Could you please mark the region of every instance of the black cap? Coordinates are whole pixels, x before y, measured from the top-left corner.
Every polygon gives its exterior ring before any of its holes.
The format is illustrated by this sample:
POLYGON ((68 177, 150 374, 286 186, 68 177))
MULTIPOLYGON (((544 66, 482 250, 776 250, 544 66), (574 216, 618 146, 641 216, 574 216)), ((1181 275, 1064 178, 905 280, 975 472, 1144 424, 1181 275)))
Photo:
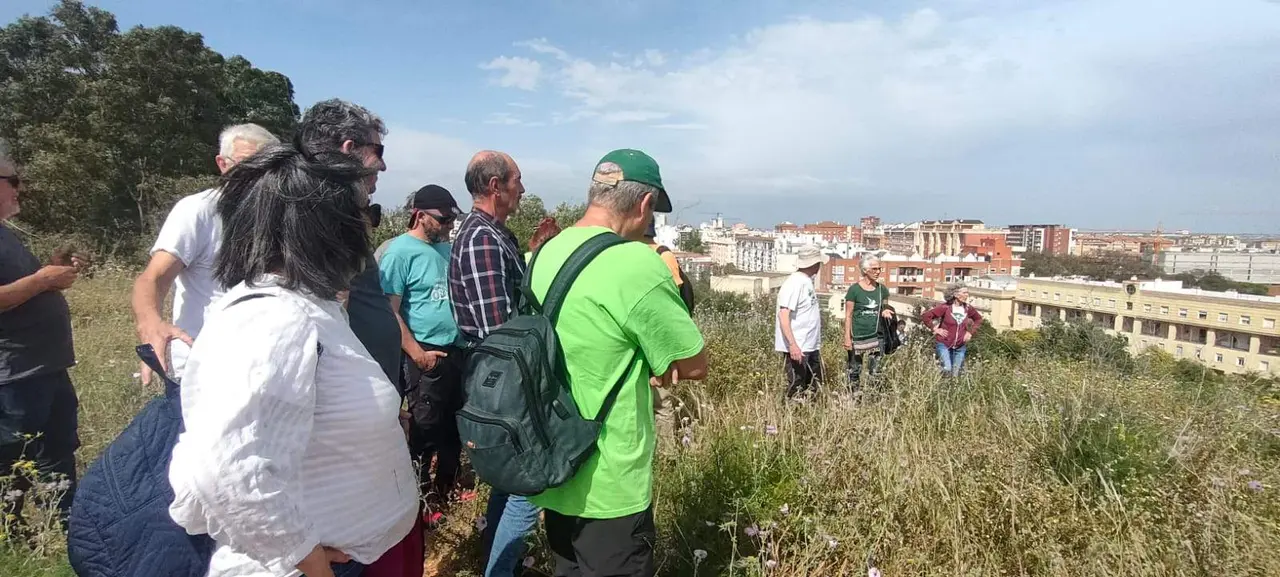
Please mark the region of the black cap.
POLYGON ((440 210, 443 214, 457 216, 462 213, 452 195, 448 190, 438 185, 430 184, 421 188, 412 195, 406 208, 410 210, 440 210))

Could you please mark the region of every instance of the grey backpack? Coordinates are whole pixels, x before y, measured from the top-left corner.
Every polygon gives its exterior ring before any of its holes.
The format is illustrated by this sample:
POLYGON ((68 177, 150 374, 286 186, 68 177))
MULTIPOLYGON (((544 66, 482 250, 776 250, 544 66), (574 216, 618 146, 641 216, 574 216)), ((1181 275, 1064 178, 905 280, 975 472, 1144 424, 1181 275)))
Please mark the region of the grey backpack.
POLYGON ((583 417, 571 396, 565 366, 554 327, 562 303, 577 276, 599 254, 626 241, 609 231, 591 238, 571 254, 553 280, 542 305, 532 294, 530 282, 539 255, 535 252, 521 288, 526 309, 494 331, 469 352, 464 379, 466 400, 456 417, 462 443, 478 477, 499 491, 519 495, 534 495, 567 482, 595 450, 602 424, 626 379, 626 375, 613 385, 595 418, 583 417))

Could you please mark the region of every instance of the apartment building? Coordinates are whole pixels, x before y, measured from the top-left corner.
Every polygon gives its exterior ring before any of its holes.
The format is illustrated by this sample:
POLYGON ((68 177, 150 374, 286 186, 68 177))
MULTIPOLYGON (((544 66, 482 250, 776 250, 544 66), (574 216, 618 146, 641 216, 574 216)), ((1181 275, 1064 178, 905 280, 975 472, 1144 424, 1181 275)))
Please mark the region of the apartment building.
POLYGON ((959 256, 965 252, 965 247, 978 243, 981 239, 1005 235, 1004 231, 987 230, 981 220, 934 220, 883 226, 881 248, 896 254, 917 254, 927 257, 940 255, 951 256, 959 256), (975 235, 967 239, 966 235, 975 235))
POLYGON ((703 244, 715 265, 726 265, 735 264, 736 256, 736 240, 732 237, 703 237, 703 244))
POLYGON ((689 279, 695 282, 705 279, 709 279, 711 275, 712 267, 715 263, 712 257, 696 253, 672 251, 679 265, 689 279))
POLYGON ((835 221, 824 221, 816 223, 801 225, 785 222, 775 226, 775 232, 780 234, 803 235, 808 235, 823 239, 828 242, 841 242, 860 243, 864 231, 861 227, 843 224, 835 221))
MULTIPOLYGON (((1009 257, 1007 246, 1004 250, 1005 257, 993 260, 989 257, 971 253, 964 256, 938 256, 930 259, 886 253, 875 254, 881 261, 882 270, 881 281, 893 294, 926 297, 930 298, 936 285, 957 282, 967 283, 989 275, 1016 275, 1021 273, 1021 260, 1009 257)), ((832 259, 820 272, 817 283, 819 290, 845 290, 860 279, 860 256, 849 259, 832 259)))
POLYGON ((1029 224, 1009 225, 1007 242, 1015 251, 1024 252, 1038 252, 1057 255, 1066 255, 1070 254, 1073 241, 1073 230, 1062 225, 1029 224))
POLYGON ((1079 233, 1074 235, 1073 254, 1080 256, 1093 256, 1109 253, 1150 254, 1154 252, 1167 250, 1174 245, 1174 241, 1167 238, 1143 235, 1104 233, 1079 233))
POLYGON ((1159 253, 1157 260, 1158 266, 1171 275, 1185 272, 1202 271, 1212 271, 1234 281, 1264 284, 1280 284, 1280 253, 1272 252, 1202 250, 1169 250, 1159 253))
POLYGON ((748 272, 775 271, 777 253, 773 238, 751 235, 739 235, 734 240, 735 265, 740 271, 748 272))
MULTIPOLYGON (((1095 323, 1112 333, 1126 336, 1134 353, 1156 346, 1177 358, 1198 360, 1210 367, 1229 373, 1257 372, 1280 375, 1280 297, 1257 296, 1183 288, 1180 281, 1150 281, 1102 282, 1067 279, 1017 278, 1011 329, 1036 329, 1047 319, 1095 323)), ((991 290, 971 288, 970 293, 989 297, 991 290)), ((1006 294, 1008 289, 1000 289, 1000 297, 1006 294)), ((993 320, 993 326, 1006 328, 993 320)))

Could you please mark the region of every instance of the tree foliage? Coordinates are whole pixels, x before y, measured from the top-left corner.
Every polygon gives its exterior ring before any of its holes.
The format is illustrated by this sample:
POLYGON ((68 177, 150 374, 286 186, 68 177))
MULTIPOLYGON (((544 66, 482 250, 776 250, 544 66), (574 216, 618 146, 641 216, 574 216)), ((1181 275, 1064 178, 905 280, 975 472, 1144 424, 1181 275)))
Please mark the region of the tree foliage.
POLYGON ((1065 276, 1083 276, 1095 280, 1123 281, 1135 277, 1142 279, 1152 279, 1163 276, 1161 269, 1150 261, 1148 257, 1124 253, 1110 253, 1093 256, 1057 255, 1039 252, 1029 252, 1024 255, 1021 269, 1023 277, 1033 275, 1040 277, 1065 276))
POLYGON ((680 235, 677 241, 678 249, 683 252, 698 253, 705 253, 705 247, 702 240, 700 231, 695 230, 685 234, 680 235))
POLYGON ((1185 287, 1198 288, 1211 291, 1223 291, 1234 290, 1242 294, 1263 295, 1268 295, 1268 286, 1261 284, 1233 281, 1214 271, 1195 270, 1195 271, 1181 273, 1171 278, 1182 281, 1185 287))
POLYGON ((572 226, 582 218, 586 210, 586 203, 571 203, 563 202, 556 206, 554 210, 548 212, 542 199, 536 195, 527 194, 522 197, 518 210, 508 218, 506 225, 516 235, 522 251, 527 251, 529 241, 541 220, 547 217, 553 217, 562 229, 572 226))
POLYGON ((22 221, 39 232, 85 235, 104 248, 131 243, 152 232, 176 199, 208 184, 216 173, 217 137, 224 125, 253 121, 280 135, 291 134, 299 116, 290 80, 280 73, 259 70, 239 55, 228 59, 204 45, 201 35, 172 26, 136 27, 122 34, 112 13, 71 0, 61 0, 46 17, 25 16, 0 29, 0 136, 9 142, 12 154, 31 182, 24 196, 22 221))

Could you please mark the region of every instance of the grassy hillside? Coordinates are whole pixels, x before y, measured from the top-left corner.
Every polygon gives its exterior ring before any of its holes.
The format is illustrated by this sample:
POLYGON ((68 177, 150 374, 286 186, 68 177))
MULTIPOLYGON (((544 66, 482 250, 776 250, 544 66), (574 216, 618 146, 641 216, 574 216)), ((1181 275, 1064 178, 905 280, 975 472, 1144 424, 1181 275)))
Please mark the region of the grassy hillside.
MULTIPOLYGON (((971 372, 958 382, 940 380, 924 347, 904 349, 887 363, 882 384, 856 399, 837 391, 802 404, 781 402, 781 361, 772 351, 772 324, 767 307, 746 307, 727 299, 733 312, 708 311, 700 321, 712 350, 713 373, 708 382, 678 386, 671 416, 661 419, 656 505, 661 541, 658 547, 662 575, 864 575, 869 559, 886 575, 1280 575, 1280 394, 1270 382, 1223 378, 1171 366, 1160 357, 1118 359, 1086 332, 985 337, 974 346, 971 372)), ((128 276, 104 273, 70 290, 80 363, 73 373, 81 398, 82 463, 87 463, 129 420, 150 394, 134 380, 133 333, 127 302, 128 276)), ((476 531, 472 524, 483 499, 455 509, 449 525, 432 537, 430 566, 442 575, 475 575, 476 531)), ((59 539, 49 535, 34 554, 0 543, 0 575, 69 575, 59 539)), ((829 334, 826 367, 833 382, 841 382, 842 354, 829 334)), ((534 547, 535 566, 547 565, 546 549, 534 547)))

